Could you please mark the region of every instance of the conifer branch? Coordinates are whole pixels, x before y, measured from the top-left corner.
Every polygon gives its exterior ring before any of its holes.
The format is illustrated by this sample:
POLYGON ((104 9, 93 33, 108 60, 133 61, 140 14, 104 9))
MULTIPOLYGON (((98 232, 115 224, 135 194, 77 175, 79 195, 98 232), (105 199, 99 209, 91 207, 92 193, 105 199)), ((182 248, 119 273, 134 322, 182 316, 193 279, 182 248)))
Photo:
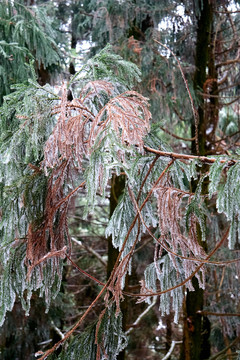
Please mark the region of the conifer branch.
MULTIPOLYGON (((129 296, 136 297, 148 297, 160 295, 171 291, 176 289, 184 285, 195 276, 202 267, 203 267, 204 263, 202 263, 193 271, 191 275, 186 278, 185 280, 178 284, 172 287, 165 290, 154 292, 149 290, 149 293, 147 294, 136 294, 127 292, 125 293, 129 296)), ((215 252, 219 249, 226 240, 228 236, 230 228, 231 227, 229 227, 222 238, 215 247, 206 258, 205 260, 207 260, 213 256, 215 252)))
POLYGON ((101 297, 106 289, 108 285, 108 283, 105 284, 105 285, 94 300, 93 301, 86 311, 73 327, 66 333, 64 334, 64 338, 59 341, 50 349, 45 352, 38 360, 44 360, 62 345, 73 333, 80 325, 101 297))
POLYGON ((233 263, 240 261, 240 258, 233 259, 229 260, 217 261, 210 261, 210 260, 194 258, 181 255, 176 253, 172 250, 164 243, 164 238, 161 242, 162 235, 160 238, 156 238, 154 234, 151 231, 144 220, 136 200, 133 192, 129 186, 128 189, 131 198, 135 206, 142 223, 151 237, 163 248, 169 253, 174 256, 182 259, 185 260, 201 263, 206 264, 221 266, 233 263))
MULTIPOLYGON (((120 250, 116 261, 110 277, 110 280, 112 280, 112 278, 115 272, 118 265, 118 263, 121 257, 125 247, 130 234, 138 219, 139 215, 137 214, 132 222, 132 223, 129 228, 128 232, 125 238, 122 246, 120 250)), ((148 193, 144 201, 140 207, 140 211, 141 211, 151 196, 153 192, 155 187, 160 181, 169 169, 173 163, 174 161, 175 160, 171 160, 162 172, 154 184, 151 189, 148 193)))

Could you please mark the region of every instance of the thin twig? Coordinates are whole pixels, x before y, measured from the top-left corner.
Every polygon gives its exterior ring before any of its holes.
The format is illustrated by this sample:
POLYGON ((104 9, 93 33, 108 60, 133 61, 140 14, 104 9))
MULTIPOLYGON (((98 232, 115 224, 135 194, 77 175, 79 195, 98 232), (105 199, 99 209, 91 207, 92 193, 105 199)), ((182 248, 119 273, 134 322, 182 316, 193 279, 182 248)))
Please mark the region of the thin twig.
POLYGON ((71 237, 72 241, 79 245, 79 246, 84 248, 85 249, 90 253, 96 257, 105 267, 107 267, 107 263, 103 259, 93 248, 85 244, 84 244, 80 241, 73 237, 71 237))
POLYGON ((170 52, 173 56, 177 62, 184 82, 187 90, 190 101, 193 114, 195 123, 195 140, 197 153, 199 153, 198 132, 198 126, 199 122, 198 115, 197 111, 194 105, 193 99, 189 88, 187 80, 185 76, 180 62, 173 51, 167 46, 159 41, 155 39, 154 40, 155 42, 162 46, 170 52))
POLYGON ((71 197, 82 187, 86 184, 86 181, 84 181, 79 185, 70 193, 64 198, 59 201, 56 205, 56 209, 60 207, 63 203, 69 200, 70 198, 71 197))
POLYGON ((42 264, 40 263, 44 262, 49 259, 55 257, 53 258, 59 257, 63 259, 64 259, 67 254, 66 255, 67 247, 68 246, 64 246, 62 249, 58 250, 49 251, 48 253, 35 262, 31 264, 28 268, 27 277, 27 279, 30 279, 31 274, 33 270, 36 266, 42 264))
POLYGON ((180 140, 187 141, 194 141, 196 138, 196 136, 195 136, 191 138, 187 138, 181 137, 177 135, 172 133, 168 130, 161 126, 160 125, 160 129, 168 134, 173 137, 180 140))
MULTIPOLYGON (((109 279, 111 281, 115 273, 118 266, 119 261, 121 257, 131 232, 135 225, 139 217, 138 214, 137 214, 132 222, 132 223, 129 228, 128 232, 125 238, 117 258, 113 269, 109 279)), ((173 164, 174 160, 171 160, 166 167, 162 172, 159 177, 156 181, 147 195, 145 199, 140 208, 140 212, 151 196, 154 190, 154 189, 159 182, 168 170, 172 164, 173 164)))
POLYGON ((42 355, 40 359, 37 360, 43 360, 45 359, 57 349, 58 349, 61 344, 66 341, 79 326, 86 317, 88 314, 92 309, 100 298, 106 289, 108 285, 108 283, 105 284, 105 285, 94 300, 91 304, 86 311, 74 326, 65 334, 63 339, 62 339, 58 342, 50 349, 45 352, 43 356, 42 355))
POLYGON ((172 341, 171 346, 168 352, 164 357, 162 360, 166 360, 169 359, 169 358, 171 355, 173 351, 176 344, 182 344, 182 341, 172 341))
POLYGON ((233 133, 232 134, 220 139, 213 142, 212 141, 213 144, 229 139, 231 137, 232 137, 240 133, 240 130, 237 131, 233 133))
POLYGON ((137 202, 139 201, 142 191, 143 188, 146 181, 154 166, 159 157, 158 153, 155 158, 152 162, 142 183, 140 187, 139 192, 137 198, 137 202))
POLYGON ((233 340, 235 341, 233 341, 225 348, 210 358, 209 360, 215 360, 220 356, 223 354, 234 345, 240 340, 240 338, 238 337, 233 340))
POLYGON ((66 253, 66 256, 73 266, 77 268, 79 271, 80 272, 85 275, 85 276, 98 283, 99 285, 103 286, 107 285, 106 284, 97 279, 83 270, 74 262, 73 261, 66 253))
POLYGON ((134 328, 135 327, 137 326, 142 319, 151 309, 152 308, 155 306, 157 299, 157 297, 154 297, 153 302, 141 313, 132 325, 125 333, 127 336, 134 328))

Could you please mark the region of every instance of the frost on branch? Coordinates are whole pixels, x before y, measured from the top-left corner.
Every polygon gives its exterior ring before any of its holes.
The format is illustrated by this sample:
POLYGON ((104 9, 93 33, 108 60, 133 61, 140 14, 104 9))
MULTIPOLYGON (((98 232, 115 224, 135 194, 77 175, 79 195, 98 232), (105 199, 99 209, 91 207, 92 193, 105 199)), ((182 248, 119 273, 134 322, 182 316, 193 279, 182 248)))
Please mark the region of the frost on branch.
MULTIPOLYGON (((192 213, 190 220, 191 225, 188 234, 185 229, 183 221, 186 204, 187 198, 190 199, 193 195, 185 191, 173 187, 169 178, 158 184, 153 190, 157 200, 157 210, 159 222, 160 238, 155 238, 157 241, 155 248, 154 262, 147 267, 145 271, 145 281, 142 281, 142 287, 141 291, 142 295, 154 293, 157 291, 163 292, 160 296, 160 307, 162 314, 169 314, 172 307, 175 313, 174 321, 177 322, 182 305, 183 297, 183 292, 181 284, 185 279, 190 278, 192 273, 196 270, 199 264, 198 260, 204 259, 206 255, 197 238, 197 218, 192 213), (156 285, 158 279, 160 288, 156 285), (168 251, 165 256, 163 250, 168 251)), ((203 266, 195 275, 201 288, 205 288, 205 272, 203 266)), ((186 286, 190 291, 194 291, 191 280, 186 282, 186 286)), ((142 300, 149 301, 148 297, 143 296, 142 300)))
MULTIPOLYGON (((198 260, 188 260, 188 258, 197 259, 202 259, 206 257, 205 252, 198 242, 197 231, 197 220, 194 214, 191 215, 189 232, 187 233, 180 221, 183 219, 183 202, 186 197, 191 198, 188 193, 174 188, 172 188, 166 184, 159 185, 155 188, 155 192, 157 199, 157 204, 159 221, 160 235, 160 243, 163 243, 170 250, 169 255, 177 272, 178 270, 176 258, 179 253, 185 277, 185 278, 189 277, 199 264, 198 260)), ((205 275, 204 268, 201 268, 200 272, 195 275, 197 277, 200 287, 204 288, 205 284, 205 275)), ((190 280, 187 284, 188 290, 194 290, 190 280)), ((159 258, 161 257, 163 248, 160 247, 159 258)))
MULTIPOLYGON (((184 280, 184 271, 181 262, 177 258, 174 265, 168 253, 159 259, 155 259, 153 263, 147 266, 144 273, 145 279, 142 283, 141 294, 150 294, 151 291, 156 292, 157 290, 157 279, 160 284, 161 291, 167 290, 173 287, 178 283, 184 280)), ((163 317, 165 314, 169 315, 172 308, 174 312, 174 322, 177 323, 182 306, 183 300, 183 291, 182 287, 177 287, 177 288, 167 292, 160 295, 160 303, 159 308, 163 317)), ((149 302, 149 296, 145 301, 149 302)), ((157 252, 157 246, 156 246, 155 256, 157 252)))
POLYGON ((74 99, 70 102, 67 101, 67 91, 63 88, 63 94, 59 105, 54 108, 53 112, 57 117, 57 122, 53 131, 46 143, 42 165, 47 173, 48 169, 59 168, 63 161, 67 161, 81 173, 83 160, 90 160, 88 165, 84 174, 86 181, 88 193, 88 203, 94 205, 95 197, 98 190, 104 195, 104 191, 108 181, 111 177, 113 171, 119 173, 122 169, 128 173, 131 166, 128 163, 128 156, 133 150, 132 145, 136 146, 134 150, 143 150, 143 138, 148 132, 150 127, 149 123, 151 116, 148 106, 147 99, 133 91, 128 91, 122 94, 115 96, 117 92, 116 88, 112 83, 102 80, 88 82, 80 93, 79 97, 74 99))
POLYGON ((63 93, 60 104, 53 109, 53 113, 58 115, 56 124, 52 133, 46 143, 44 151, 44 160, 42 164, 46 173, 48 168, 53 168, 61 165, 62 161, 71 159, 80 169, 81 167, 84 153, 86 152, 85 146, 84 127, 87 122, 92 119, 92 115, 84 105, 80 98, 70 103, 67 100, 67 89, 63 87, 63 93))
POLYGON ((50 360, 66 360, 73 359, 96 360, 116 360, 119 353, 121 351, 127 346, 127 338, 122 329, 122 313, 119 313, 116 317, 115 306, 111 305, 102 312, 97 323, 89 327, 83 332, 73 338, 66 350, 62 351, 59 356, 53 356, 47 358, 50 360))
POLYGON ((107 131, 108 127, 111 127, 117 134, 122 144, 135 145, 139 147, 141 152, 143 148, 143 139, 150 129, 150 125, 149 123, 151 116, 146 98, 134 91, 128 91, 110 100, 94 119, 91 129, 89 139, 89 148, 92 148, 98 135, 107 131))
MULTIPOLYGON (((235 246, 238 247, 240 243, 240 188, 240 181, 239 183, 240 175, 240 165, 238 161, 237 163, 230 168, 227 173, 227 178, 225 184, 219 187, 216 205, 219 213, 224 213, 229 221, 231 225, 228 239, 228 243, 229 249, 234 249, 235 246)), ((213 183, 216 181, 216 176, 221 177, 222 164, 218 163, 211 172, 211 179, 213 183)), ((219 183, 219 179, 217 183, 219 183)))
POLYGON ((72 163, 76 163, 80 170, 84 156, 88 157, 92 150, 96 150, 105 136, 109 134, 111 130, 115 132, 119 141, 124 145, 136 145, 142 152, 143 146, 143 137, 149 132, 151 114, 148 108, 147 99, 141 95, 133 91, 129 91, 114 97, 116 90, 112 84, 106 81, 100 80, 88 83, 81 92, 79 97, 69 102, 67 100, 67 90, 63 87, 63 93, 60 104, 54 108, 53 113, 57 115, 57 122, 55 127, 46 144, 44 152, 44 160, 42 164, 47 172, 47 168, 53 168, 61 164, 61 161, 71 159, 72 163))
POLYGON ((1 290, 2 322, 7 310, 11 310, 17 294, 24 301, 23 294, 29 289, 26 308, 28 312, 32 291, 40 289, 41 295, 45 294, 47 308, 58 291, 62 272, 62 260, 67 252, 71 252, 68 232, 67 215, 69 200, 79 187, 85 176, 90 201, 94 202, 94 196, 99 189, 104 195, 104 189, 113 173, 130 172, 132 157, 143 148, 143 138, 149 130, 150 113, 146 99, 135 92, 127 91, 135 80, 139 81, 139 71, 136 66, 124 61, 118 56, 107 54, 103 51, 85 66, 90 82, 80 80, 78 85, 84 84, 78 95, 71 101, 67 101, 67 89, 63 87, 60 99, 48 86, 42 87, 33 79, 28 86, 19 86, 16 92, 9 95, 1 110, 0 130, 0 201, 1 211, 0 228, 3 269, 1 275, 4 285, 1 290), (17 281, 23 285, 23 291, 15 289, 15 279, 9 280, 12 268, 19 278, 22 273, 25 280, 17 281), (18 242, 21 246, 21 257, 19 257, 18 242), (12 262, 16 255, 19 261, 12 262), (119 69, 116 75, 116 65, 119 69), (123 74, 128 69, 128 74, 123 74))
POLYGON ((119 94, 118 90, 114 84, 108 81, 104 80, 97 80, 93 81, 89 81, 83 88, 80 93, 79 99, 94 116, 97 116, 98 112, 103 108, 110 99, 118 95, 119 94))

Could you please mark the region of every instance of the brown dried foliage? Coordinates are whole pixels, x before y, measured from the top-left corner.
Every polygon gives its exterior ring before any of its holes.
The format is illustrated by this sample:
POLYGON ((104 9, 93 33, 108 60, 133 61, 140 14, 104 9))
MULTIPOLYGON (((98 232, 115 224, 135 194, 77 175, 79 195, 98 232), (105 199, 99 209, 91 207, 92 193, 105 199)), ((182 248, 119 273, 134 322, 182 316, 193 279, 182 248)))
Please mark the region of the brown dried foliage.
POLYGON ((47 197, 46 200, 44 217, 40 225, 32 224, 29 225, 26 257, 28 268, 28 277, 30 276, 32 271, 36 265, 40 265, 41 270, 44 262, 51 257, 55 259, 55 265, 57 270, 59 263, 59 258, 65 257, 65 253, 66 249, 65 245, 67 241, 70 248, 70 238, 68 233, 67 216, 67 210, 69 201, 69 197, 65 202, 60 201, 64 198, 63 187, 63 183, 65 179, 65 175, 69 169, 69 163, 65 161, 57 169, 53 171, 48 181, 47 197))
MULTIPOLYGON (((193 261, 193 259, 204 259, 207 255, 198 241, 197 230, 197 220, 193 213, 190 219, 190 227, 188 235, 181 223, 184 217, 183 210, 184 206, 186 206, 186 200, 184 204, 182 200, 188 196, 190 202, 191 196, 180 190, 172 187, 165 183, 157 186, 155 189, 155 194, 157 198, 157 202, 159 225, 161 236, 160 240, 164 244, 175 254, 179 254, 186 259, 181 258, 186 278, 190 276, 200 263, 197 261, 193 261), (187 260, 188 257, 192 260, 187 260)), ((201 268, 201 274, 196 274, 200 286, 204 287, 205 278, 204 275, 204 268, 201 268)), ((177 271, 178 270, 174 255, 169 252, 169 254, 177 271)), ((187 284, 189 290, 193 290, 191 280, 187 284)), ((161 257, 163 248, 160 246, 158 257, 161 257)))
POLYGON ((149 130, 149 121, 151 117, 151 114, 147 107, 147 99, 136 92, 132 91, 128 91, 110 100, 107 105, 103 107, 103 108, 95 118, 92 125, 89 137, 89 148, 92 148, 99 134, 104 133, 109 125, 117 134, 123 144, 134 145, 138 146, 141 151, 143 150, 143 138, 149 130))
POLYGON ((131 48, 133 52, 139 55, 141 55, 142 49, 140 46, 140 41, 136 40, 132 35, 128 40, 128 47, 130 50, 131 48))
POLYGON ((43 262, 50 257, 56 257, 56 267, 58 267, 59 257, 63 256, 63 250, 66 243, 70 248, 70 241, 68 232, 67 215, 68 203, 74 191, 69 195, 64 194, 64 185, 73 171, 81 173, 83 157, 89 158, 93 149, 99 146, 109 128, 116 132, 120 142, 129 145, 136 145, 142 152, 143 148, 143 138, 149 130, 149 122, 151 115, 148 109, 147 99, 132 90, 116 96, 114 85, 106 81, 90 81, 82 90, 78 98, 73 99, 70 103, 67 99, 67 89, 63 87, 60 104, 53 109, 52 114, 56 115, 57 121, 52 133, 46 143, 43 162, 41 168, 47 173, 51 168, 51 176, 49 177, 44 216, 40 225, 30 223, 28 233, 27 258, 28 272, 29 276, 36 265, 43 266, 43 262), (96 145, 97 136, 98 140, 96 145))

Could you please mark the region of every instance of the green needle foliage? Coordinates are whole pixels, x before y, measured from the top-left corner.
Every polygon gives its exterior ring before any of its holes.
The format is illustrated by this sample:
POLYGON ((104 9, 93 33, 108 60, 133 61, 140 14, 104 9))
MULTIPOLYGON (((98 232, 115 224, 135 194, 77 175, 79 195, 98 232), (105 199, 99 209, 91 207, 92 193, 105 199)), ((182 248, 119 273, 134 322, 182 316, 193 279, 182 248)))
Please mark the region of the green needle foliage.
POLYGON ((11 86, 17 83, 26 83, 30 73, 29 68, 25 66, 30 60, 34 60, 34 65, 37 70, 44 69, 53 70, 59 66, 60 60, 60 53, 57 45, 54 39, 56 39, 56 31, 52 28, 50 19, 47 15, 43 7, 35 7, 31 8, 26 6, 24 0, 14 1, 3 0, 0 4, 0 32, 1 36, 0 47, 0 103, 2 103, 2 97, 11 91, 11 86))
POLYGON ((84 331, 81 335, 74 337, 65 351, 62 351, 58 357, 48 357, 52 360, 83 359, 88 360, 103 359, 116 360, 120 351, 124 349, 127 343, 127 338, 122 329, 122 315, 121 313, 116 316, 116 308, 112 305, 108 308, 106 308, 100 316, 98 322, 94 324, 84 331))

